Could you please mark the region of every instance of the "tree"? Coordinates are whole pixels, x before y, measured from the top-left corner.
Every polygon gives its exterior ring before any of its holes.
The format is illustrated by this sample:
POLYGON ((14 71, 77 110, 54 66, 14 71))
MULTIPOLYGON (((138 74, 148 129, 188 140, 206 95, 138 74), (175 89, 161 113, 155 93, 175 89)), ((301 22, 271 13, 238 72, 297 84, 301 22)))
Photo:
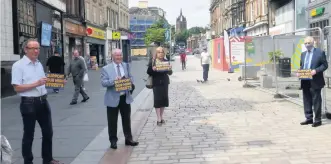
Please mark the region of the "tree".
POLYGON ((198 27, 196 26, 197 27, 193 27, 188 30, 189 31, 189 35, 191 36, 196 34, 205 33, 206 31, 206 29, 202 27, 198 27))
POLYGON ((175 41, 178 42, 185 42, 185 44, 189 36, 189 31, 187 30, 183 31, 181 31, 181 32, 176 34, 175 41))
POLYGON ((164 44, 165 40, 165 31, 166 31, 165 27, 166 21, 164 19, 160 19, 154 23, 151 27, 146 30, 146 33, 144 39, 145 45, 147 45, 147 46, 154 42, 155 43, 164 44))
POLYGON ((161 44, 165 42, 165 29, 161 28, 150 28, 148 29, 147 29, 144 39, 145 45, 147 45, 147 46, 154 42, 154 43, 158 43, 161 44))

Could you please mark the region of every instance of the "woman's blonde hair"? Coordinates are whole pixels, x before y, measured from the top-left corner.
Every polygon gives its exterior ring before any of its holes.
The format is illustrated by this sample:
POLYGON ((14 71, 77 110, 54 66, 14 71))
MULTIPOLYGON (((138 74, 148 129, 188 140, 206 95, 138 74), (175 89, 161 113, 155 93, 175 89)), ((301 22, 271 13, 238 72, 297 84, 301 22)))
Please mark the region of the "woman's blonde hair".
POLYGON ((157 53, 161 51, 161 52, 165 53, 164 48, 162 47, 157 47, 156 52, 157 53))

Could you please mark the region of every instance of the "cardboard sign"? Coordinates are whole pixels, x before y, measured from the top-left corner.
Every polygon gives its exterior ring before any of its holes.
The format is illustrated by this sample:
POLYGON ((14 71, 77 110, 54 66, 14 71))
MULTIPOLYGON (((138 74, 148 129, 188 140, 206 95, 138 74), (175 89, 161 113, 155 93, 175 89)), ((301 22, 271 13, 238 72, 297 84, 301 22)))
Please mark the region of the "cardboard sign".
POLYGON ((170 66, 169 62, 158 62, 155 64, 156 70, 157 72, 161 72, 168 71, 170 70, 170 66))
POLYGON ((298 70, 299 78, 299 79, 304 80, 312 80, 313 78, 311 74, 311 70, 309 69, 301 69, 303 70, 298 70))
POLYGON ((63 89, 64 87, 65 82, 64 81, 65 79, 64 74, 60 74, 50 73, 45 76, 47 76, 47 80, 46 85, 45 83, 46 88, 59 89, 63 89))
POLYGON ((123 79, 115 80, 115 90, 118 92, 126 91, 130 91, 132 88, 132 83, 130 78, 127 78, 123 79))

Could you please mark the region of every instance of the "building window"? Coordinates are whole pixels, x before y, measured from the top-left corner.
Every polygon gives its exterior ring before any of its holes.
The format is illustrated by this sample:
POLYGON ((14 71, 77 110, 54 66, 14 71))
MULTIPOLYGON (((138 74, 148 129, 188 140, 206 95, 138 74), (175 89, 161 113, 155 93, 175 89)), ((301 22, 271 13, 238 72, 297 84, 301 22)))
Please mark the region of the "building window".
POLYGON ((111 25, 111 11, 109 7, 107 7, 107 23, 110 28, 111 25))
POLYGON ((90 14, 90 4, 88 3, 85 4, 86 12, 86 19, 90 21, 91 17, 90 16, 91 12, 90 14))
POLYGON ((115 15, 115 11, 113 9, 111 13, 112 13, 112 28, 115 28, 115 22, 116 20, 115 15))
POLYGON ((101 25, 103 25, 103 11, 104 10, 100 9, 100 16, 99 20, 100 18, 99 23, 101 25))
POLYGON ((252 1, 250 9, 250 21, 254 21, 253 20, 254 15, 253 17, 254 14, 254 6, 252 5, 254 5, 252 1))
POLYGON ((92 10, 93 14, 93 22, 96 23, 97 19, 96 12, 96 8, 97 7, 93 6, 93 12, 92 10))
POLYGON ((295 10, 296 16, 296 29, 307 28, 308 28, 308 14, 306 10, 307 6, 308 6, 308 2, 306 1, 300 0, 296 0, 295 2, 296 6, 295 4, 296 8, 295 10))

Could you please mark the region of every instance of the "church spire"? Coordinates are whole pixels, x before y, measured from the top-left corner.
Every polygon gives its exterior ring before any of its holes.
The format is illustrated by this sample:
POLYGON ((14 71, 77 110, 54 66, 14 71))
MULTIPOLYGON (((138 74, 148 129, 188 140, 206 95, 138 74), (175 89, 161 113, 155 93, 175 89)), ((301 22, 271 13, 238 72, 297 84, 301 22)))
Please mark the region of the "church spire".
POLYGON ((182 7, 180 10, 180 16, 182 16, 182 7))

